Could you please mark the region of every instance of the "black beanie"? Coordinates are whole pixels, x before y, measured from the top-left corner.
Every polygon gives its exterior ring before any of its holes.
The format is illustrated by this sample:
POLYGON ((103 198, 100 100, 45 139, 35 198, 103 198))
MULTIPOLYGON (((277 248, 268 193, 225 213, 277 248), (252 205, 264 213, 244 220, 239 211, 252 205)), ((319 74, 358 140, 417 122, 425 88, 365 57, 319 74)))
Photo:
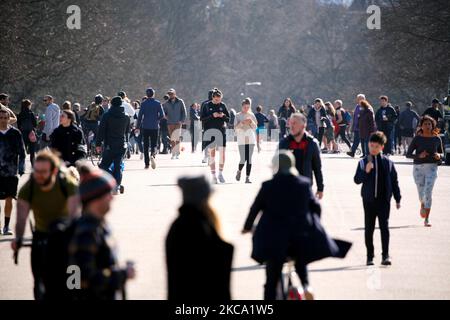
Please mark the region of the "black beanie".
POLYGON ((111 105, 114 106, 121 106, 123 102, 122 98, 119 96, 115 96, 117 97, 113 97, 111 100, 111 105))

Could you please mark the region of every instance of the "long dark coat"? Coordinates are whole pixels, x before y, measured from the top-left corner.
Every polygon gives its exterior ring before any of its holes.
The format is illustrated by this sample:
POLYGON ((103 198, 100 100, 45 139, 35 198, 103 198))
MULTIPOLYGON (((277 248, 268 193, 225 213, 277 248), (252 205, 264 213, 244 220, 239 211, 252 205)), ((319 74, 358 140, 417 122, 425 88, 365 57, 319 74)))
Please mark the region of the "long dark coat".
POLYGON ((261 263, 268 261, 285 261, 289 257, 305 264, 328 257, 344 257, 352 244, 347 242, 332 239, 327 235, 320 222, 321 207, 311 189, 310 180, 306 177, 283 174, 276 174, 272 180, 264 182, 251 208, 244 226, 244 230, 251 230, 255 220, 262 210, 262 214, 253 236, 253 247, 252 258, 261 263))
POLYGON ((202 211, 194 206, 190 205, 183 205, 180 209, 180 214, 170 228, 166 241, 166 256, 168 283, 168 299, 174 301, 186 301, 197 302, 202 301, 221 302, 230 300, 230 278, 233 250, 233 246, 223 241, 211 225, 202 211))

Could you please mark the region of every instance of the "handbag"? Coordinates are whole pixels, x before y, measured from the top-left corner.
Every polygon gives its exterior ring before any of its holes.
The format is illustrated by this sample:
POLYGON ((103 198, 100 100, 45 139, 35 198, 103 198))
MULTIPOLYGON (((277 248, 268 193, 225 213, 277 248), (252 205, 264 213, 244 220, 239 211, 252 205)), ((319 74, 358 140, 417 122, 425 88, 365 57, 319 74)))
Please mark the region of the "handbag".
POLYGON ((31 143, 35 143, 37 141, 37 137, 35 132, 34 131, 33 129, 32 132, 31 130, 28 136, 28 138, 31 143))

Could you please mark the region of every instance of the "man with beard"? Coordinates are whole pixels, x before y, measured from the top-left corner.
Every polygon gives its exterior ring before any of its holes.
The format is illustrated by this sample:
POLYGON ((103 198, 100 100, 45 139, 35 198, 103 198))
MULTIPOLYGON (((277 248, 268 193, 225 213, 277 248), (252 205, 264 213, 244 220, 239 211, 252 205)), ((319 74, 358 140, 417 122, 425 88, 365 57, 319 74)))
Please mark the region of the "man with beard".
POLYGON ((69 174, 62 170, 60 161, 57 155, 49 151, 44 150, 38 153, 35 159, 34 168, 33 172, 29 179, 22 187, 19 192, 17 208, 16 238, 12 243, 12 248, 16 255, 21 246, 26 224, 30 210, 34 211, 33 212, 35 224, 33 232, 33 238, 31 254, 31 265, 34 278, 34 295, 36 300, 42 300, 45 292, 42 279, 45 259, 44 254, 50 228, 54 222, 67 217, 76 218, 79 214, 79 205, 78 186, 76 180, 69 174))

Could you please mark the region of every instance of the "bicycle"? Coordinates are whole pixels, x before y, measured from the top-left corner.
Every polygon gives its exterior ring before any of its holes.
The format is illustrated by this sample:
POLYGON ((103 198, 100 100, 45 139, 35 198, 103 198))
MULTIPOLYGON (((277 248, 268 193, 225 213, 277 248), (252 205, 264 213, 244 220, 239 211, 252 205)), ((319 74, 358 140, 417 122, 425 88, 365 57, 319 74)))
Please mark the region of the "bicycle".
POLYGON ((87 159, 89 159, 94 166, 99 166, 102 158, 102 154, 97 152, 96 148, 96 144, 94 138, 94 134, 92 130, 87 131, 87 159))
POLYGON ((314 298, 310 291, 305 292, 299 282, 297 274, 295 271, 295 261, 290 260, 285 264, 287 267, 287 272, 282 272, 280 280, 277 287, 277 291, 276 300, 313 300, 314 298))

